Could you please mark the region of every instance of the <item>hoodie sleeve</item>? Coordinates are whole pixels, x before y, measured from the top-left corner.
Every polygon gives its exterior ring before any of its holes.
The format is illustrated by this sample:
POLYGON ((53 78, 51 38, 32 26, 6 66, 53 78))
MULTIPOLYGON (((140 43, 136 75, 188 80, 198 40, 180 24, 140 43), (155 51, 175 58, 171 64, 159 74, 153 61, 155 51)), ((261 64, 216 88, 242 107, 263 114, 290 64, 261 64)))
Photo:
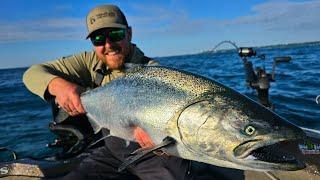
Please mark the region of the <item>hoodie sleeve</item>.
POLYGON ((51 95, 47 92, 47 88, 51 80, 57 77, 60 77, 84 87, 90 86, 92 77, 92 67, 96 58, 94 52, 86 52, 78 54, 67 57, 64 57, 56 60, 40 64, 33 65, 24 73, 23 77, 23 81, 28 90, 45 100, 49 100, 51 95))

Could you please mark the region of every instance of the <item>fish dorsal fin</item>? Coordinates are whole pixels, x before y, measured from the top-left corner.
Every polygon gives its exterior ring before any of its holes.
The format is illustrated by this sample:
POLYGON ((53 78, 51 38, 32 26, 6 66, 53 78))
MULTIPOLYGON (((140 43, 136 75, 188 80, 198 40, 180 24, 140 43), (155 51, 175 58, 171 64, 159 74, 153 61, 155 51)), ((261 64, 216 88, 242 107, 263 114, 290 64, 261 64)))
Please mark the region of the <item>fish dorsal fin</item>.
POLYGON ((143 64, 129 63, 125 63, 124 66, 125 70, 132 69, 133 68, 145 66, 143 64))

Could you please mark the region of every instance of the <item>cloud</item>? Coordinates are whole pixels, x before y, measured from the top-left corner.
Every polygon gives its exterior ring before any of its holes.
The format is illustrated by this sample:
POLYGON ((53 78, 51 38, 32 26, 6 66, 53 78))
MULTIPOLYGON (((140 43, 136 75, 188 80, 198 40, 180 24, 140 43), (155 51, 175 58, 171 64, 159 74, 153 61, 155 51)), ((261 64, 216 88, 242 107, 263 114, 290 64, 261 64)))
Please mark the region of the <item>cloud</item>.
POLYGON ((139 37, 152 37, 155 33, 159 36, 165 35, 166 37, 171 36, 177 37, 190 36, 197 36, 197 33, 210 34, 216 33, 225 34, 235 34, 242 30, 245 32, 253 32, 258 35, 269 33, 278 37, 283 33, 296 33, 296 34, 309 36, 316 34, 320 29, 320 22, 318 19, 320 16, 320 1, 297 2, 283 1, 272 1, 253 6, 249 15, 226 20, 220 20, 212 18, 200 18, 196 19, 191 17, 189 13, 181 9, 172 9, 165 7, 160 7, 156 5, 143 5, 139 4, 131 7, 141 14, 138 16, 130 16, 130 19, 133 25, 135 33, 136 31, 139 37), (306 34, 310 32, 312 34, 306 34))
POLYGON ((2 43, 9 42, 21 41, 30 40, 47 40, 66 39, 70 40, 71 39, 78 39, 85 36, 85 24, 83 19, 73 18, 60 18, 58 19, 50 18, 48 19, 26 20, 13 21, 15 22, 9 21, 0 21, 0 25, 1 29, 0 34, 0 40, 2 43))
POLYGON ((186 36, 201 32, 205 31, 208 32, 212 30, 207 27, 216 27, 222 23, 217 23, 218 21, 214 19, 204 19, 206 18, 199 19, 195 19, 190 17, 189 13, 182 9, 163 7, 157 5, 143 4, 134 4, 130 7, 140 15, 128 15, 128 19, 129 23, 133 26, 134 32, 136 32, 138 36, 143 37, 151 37, 155 35, 160 36, 164 35, 168 37, 176 36, 174 37, 186 36))
POLYGON ((320 30, 320 23, 319 19, 320 15, 320 1, 299 2, 279 1, 270 2, 257 5, 252 8, 252 15, 247 16, 239 17, 233 20, 227 21, 224 23, 227 25, 249 25, 258 26, 264 29, 271 31, 293 31, 316 30, 320 30))

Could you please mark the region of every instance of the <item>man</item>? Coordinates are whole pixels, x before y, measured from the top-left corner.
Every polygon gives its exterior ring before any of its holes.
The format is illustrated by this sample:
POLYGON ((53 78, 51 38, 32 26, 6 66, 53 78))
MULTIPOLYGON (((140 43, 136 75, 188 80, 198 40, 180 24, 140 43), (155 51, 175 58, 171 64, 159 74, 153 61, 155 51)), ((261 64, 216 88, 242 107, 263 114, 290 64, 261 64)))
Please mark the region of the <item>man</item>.
MULTIPOLYGON (((144 53, 131 42, 132 36, 132 30, 122 12, 117 6, 109 5, 104 5, 97 7, 90 11, 86 19, 87 23, 88 33, 87 38, 90 38, 94 47, 94 51, 90 52, 86 52, 63 58, 54 61, 32 66, 24 74, 23 80, 27 88, 32 92, 38 95, 45 100, 48 101, 54 98, 61 108, 74 117, 86 113, 81 103, 80 94, 85 88, 91 88, 106 84, 112 80, 124 75, 123 67, 125 63, 154 64, 156 62, 144 56, 144 53)), ((187 179, 188 162, 181 159, 164 155, 148 157, 142 160, 132 167, 123 172, 117 172, 117 169, 124 160, 132 152, 138 148, 143 147, 150 147, 154 146, 153 142, 145 132, 140 128, 136 126, 135 133, 135 138, 138 143, 130 143, 128 147, 124 140, 115 137, 106 139, 105 146, 93 151, 91 155, 87 158, 73 171, 64 178, 67 179, 87 179, 91 178, 102 179, 167 179, 187 179)))

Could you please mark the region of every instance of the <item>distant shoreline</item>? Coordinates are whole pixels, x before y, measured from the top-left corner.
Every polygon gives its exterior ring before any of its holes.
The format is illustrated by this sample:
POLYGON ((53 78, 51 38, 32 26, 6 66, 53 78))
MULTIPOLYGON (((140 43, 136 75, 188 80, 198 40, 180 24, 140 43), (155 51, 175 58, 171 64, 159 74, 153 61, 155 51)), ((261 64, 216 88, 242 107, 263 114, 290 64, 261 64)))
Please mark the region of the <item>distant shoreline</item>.
MULTIPOLYGON (((294 47, 297 46, 301 46, 320 45, 320 41, 310 41, 308 42, 291 43, 281 44, 270 45, 256 46, 241 46, 244 47, 261 48, 278 48, 286 46, 294 47)), ((224 52, 226 51, 235 50, 235 48, 225 48, 227 49, 210 50, 205 50, 201 52, 197 53, 194 54, 205 54, 207 53, 222 52, 220 51, 224 52)))
POLYGON ((310 42, 293 43, 281 44, 273 45, 269 45, 261 46, 257 46, 257 48, 264 48, 273 47, 288 46, 293 46, 308 45, 320 45, 320 41, 312 41, 310 42))
MULTIPOLYGON (((320 45, 320 40, 316 41, 312 41, 302 42, 295 43, 279 44, 270 45, 256 46, 241 46, 244 47, 263 48, 281 47, 288 46, 293 46, 310 45, 320 45)), ((184 56, 193 55, 204 54, 216 52, 223 52, 228 51, 235 50, 235 48, 227 48, 225 49, 220 49, 216 51, 208 50, 203 50, 200 52, 193 53, 187 54, 176 55, 166 56, 162 56, 152 57, 155 58, 162 58, 173 57, 184 56)))

